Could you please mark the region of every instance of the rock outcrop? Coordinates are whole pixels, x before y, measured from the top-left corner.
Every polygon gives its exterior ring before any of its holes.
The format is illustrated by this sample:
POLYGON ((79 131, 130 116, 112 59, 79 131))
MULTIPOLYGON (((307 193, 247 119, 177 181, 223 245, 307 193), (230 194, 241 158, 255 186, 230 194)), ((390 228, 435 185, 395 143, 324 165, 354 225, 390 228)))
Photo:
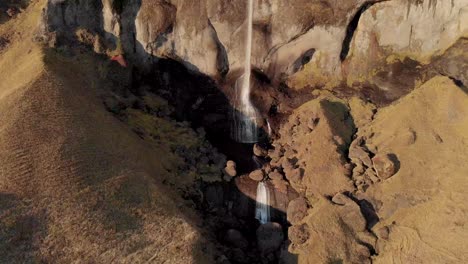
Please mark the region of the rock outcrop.
POLYGON ((371 257, 376 240, 373 236, 366 228, 366 221, 360 210, 359 206, 346 195, 339 193, 334 197, 334 201, 340 199, 339 204, 322 199, 314 203, 313 208, 308 216, 298 224, 289 228, 289 237, 292 242, 290 249, 301 257, 300 263, 371 263, 370 257, 371 257))
MULTIPOLYGON (((447 1, 419 1, 403 0, 387 2, 354 0, 344 4, 302 1, 292 4, 282 0, 269 0, 255 3, 253 65, 277 83, 287 80, 291 86, 299 88, 309 85, 335 85, 346 78, 350 82, 360 82, 363 77, 377 66, 386 65, 391 55, 397 58, 407 56, 423 63, 429 58, 444 51, 466 33, 466 5, 463 0, 447 1), (348 60, 344 72, 340 64, 344 59, 348 60)), ((155 58, 170 58, 180 61, 190 68, 219 80, 230 72, 242 70, 244 34, 245 2, 204 0, 200 2, 182 1, 116 1, 112 0, 94 1, 60 1, 49 1, 44 16, 47 30, 68 33, 79 27, 101 34, 115 46, 120 43, 127 54, 141 64, 149 65, 155 58)))
POLYGON ((288 121, 280 130, 281 138, 275 142, 275 151, 280 151, 280 155, 274 154, 270 155, 272 169, 277 168, 283 172, 288 180, 295 189, 307 194, 332 196, 338 192, 351 191, 354 187, 349 178, 349 173, 346 167, 346 160, 345 151, 350 143, 355 128, 347 105, 343 102, 336 98, 319 98, 305 104, 299 108, 290 116, 288 121))

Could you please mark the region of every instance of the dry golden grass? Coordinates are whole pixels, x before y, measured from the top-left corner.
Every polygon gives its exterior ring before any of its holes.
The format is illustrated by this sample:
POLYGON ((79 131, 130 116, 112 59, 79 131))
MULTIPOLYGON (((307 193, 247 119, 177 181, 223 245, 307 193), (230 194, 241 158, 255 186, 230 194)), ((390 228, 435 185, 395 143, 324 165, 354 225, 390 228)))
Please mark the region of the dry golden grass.
POLYGON ((205 241, 197 227, 200 223, 198 215, 178 196, 177 191, 162 184, 165 179, 173 177, 170 166, 174 163, 173 158, 160 144, 148 144, 134 133, 125 123, 121 122, 107 112, 98 97, 101 87, 108 85, 98 74, 95 58, 87 54, 69 59, 54 51, 44 51, 42 47, 31 41, 44 1, 32 3, 30 7, 16 19, 0 25, 0 36, 8 36, 11 43, 0 56, 0 235, 0 263, 34 263, 38 262, 59 263, 143 263, 150 259, 152 263, 212 263, 210 244, 205 241))

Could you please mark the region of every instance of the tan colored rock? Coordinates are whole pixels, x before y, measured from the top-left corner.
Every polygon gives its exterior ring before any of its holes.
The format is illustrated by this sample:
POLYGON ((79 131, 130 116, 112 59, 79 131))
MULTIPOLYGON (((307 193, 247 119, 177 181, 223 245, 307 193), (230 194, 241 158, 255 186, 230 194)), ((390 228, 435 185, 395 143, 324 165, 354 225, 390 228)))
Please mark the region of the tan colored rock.
POLYGON ((268 176, 270 179, 275 180, 281 180, 283 179, 283 175, 276 169, 275 170, 269 173, 268 176))
POLYGON ((262 157, 266 157, 268 155, 268 151, 263 148, 258 144, 254 144, 253 148, 253 152, 255 156, 262 157))
POLYGON ((288 193, 288 188, 289 184, 285 181, 281 179, 274 179, 276 180, 272 180, 272 182, 275 188, 276 189, 280 192, 286 194, 288 193))
POLYGON ((259 170, 256 170, 250 173, 249 176, 251 179, 258 182, 263 180, 265 175, 262 169, 257 169, 259 170))
POLYGON ((349 101, 350 110, 355 124, 358 128, 367 124, 371 121, 374 115, 376 108, 372 103, 366 102, 363 100, 357 97, 352 97, 349 101))
POLYGON ((291 226, 288 231, 288 235, 291 242, 297 245, 301 245, 303 244, 309 239, 310 235, 309 230, 307 225, 303 224, 301 225, 295 226, 291 226))
POLYGON ((294 159, 283 159, 282 166, 286 177, 297 190, 301 190, 305 187, 308 192, 320 195, 333 195, 338 192, 347 190, 350 191, 355 188, 346 175, 349 174, 349 169, 345 168, 346 161, 344 152, 347 144, 351 144, 351 137, 354 129, 351 118, 349 120, 349 110, 345 103, 333 98, 328 99, 320 98, 311 101, 303 105, 294 112, 280 130, 281 138, 280 143, 291 142, 291 153, 294 153, 294 159), (319 119, 315 128, 311 133, 309 126, 311 117, 319 119), (296 132, 291 132, 292 127, 296 127, 296 132))
POLYGON ((384 227, 377 229, 376 232, 375 232, 378 237, 378 238, 386 240, 389 239, 389 235, 390 231, 389 227, 385 226, 384 227))
POLYGON ((307 214, 308 206, 309 208, 307 201, 304 197, 300 197, 296 199, 291 201, 288 206, 287 213, 287 217, 288 221, 292 224, 296 224, 300 222, 307 214))
POLYGON ((383 180, 387 179, 391 177, 397 172, 399 168, 398 160, 395 155, 387 154, 378 154, 372 158, 372 160, 373 166, 376 172, 378 177, 383 180))
POLYGON ((298 225, 294 225, 289 228, 290 238, 293 243, 290 247, 291 253, 299 254, 301 261, 298 263, 329 263, 334 260, 340 260, 344 263, 371 263, 369 249, 361 244, 364 242, 370 245, 375 245, 375 240, 366 229, 366 221, 362 214, 358 205, 351 200, 347 201, 342 205, 333 204, 329 201, 324 199, 319 199, 314 205, 313 209, 310 209, 310 214, 304 219, 305 223, 298 225), (325 237, 334 239, 332 243, 318 243, 325 237))
POLYGON ((343 205, 350 204, 354 203, 348 196, 342 193, 338 193, 332 198, 332 202, 339 205, 343 205))
POLYGON ((366 167, 370 167, 372 166, 372 162, 369 156, 369 154, 363 147, 354 145, 352 144, 349 150, 349 155, 348 155, 351 160, 356 161, 362 162, 366 167))
POLYGON ((263 170, 264 170, 266 174, 270 174, 272 172, 272 168, 270 164, 268 163, 264 165, 263 170))
POLYGON ((102 41, 100 37, 98 36, 97 36, 94 41, 93 46, 93 51, 99 54, 103 54, 107 51, 106 50, 102 41))
POLYGON ((235 177, 237 174, 236 167, 236 163, 234 161, 230 160, 228 162, 227 160, 226 166, 224 170, 225 170, 226 174, 232 177, 235 177))
POLYGON ((356 60, 367 58, 369 54, 364 51, 369 49, 370 38, 376 37, 379 45, 396 54, 405 54, 423 60, 448 48, 459 38, 466 33, 468 26, 466 12, 466 2, 462 1, 433 1, 429 0, 413 1, 400 0, 378 4, 371 7, 363 14, 353 42, 355 49, 353 52, 356 60))

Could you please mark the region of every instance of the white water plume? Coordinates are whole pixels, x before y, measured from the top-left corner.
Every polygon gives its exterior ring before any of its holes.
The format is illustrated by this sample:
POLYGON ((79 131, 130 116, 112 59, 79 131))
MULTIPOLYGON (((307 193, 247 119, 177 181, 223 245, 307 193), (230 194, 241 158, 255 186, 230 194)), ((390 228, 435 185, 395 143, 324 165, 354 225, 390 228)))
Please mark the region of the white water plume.
POLYGON ((270 205, 269 207, 270 197, 269 190, 265 182, 261 181, 263 182, 259 182, 257 189, 256 202, 255 218, 260 221, 261 224, 269 223, 270 219, 270 205))
POLYGON ((244 65, 244 73, 236 82, 235 92, 236 92, 236 111, 234 112, 232 134, 233 139, 239 142, 246 143, 253 143, 258 142, 258 134, 257 121, 259 117, 258 111, 253 105, 250 99, 251 85, 251 68, 252 46, 253 22, 253 0, 249 0, 247 10, 248 15, 247 24, 247 34, 245 46, 246 53, 244 65))

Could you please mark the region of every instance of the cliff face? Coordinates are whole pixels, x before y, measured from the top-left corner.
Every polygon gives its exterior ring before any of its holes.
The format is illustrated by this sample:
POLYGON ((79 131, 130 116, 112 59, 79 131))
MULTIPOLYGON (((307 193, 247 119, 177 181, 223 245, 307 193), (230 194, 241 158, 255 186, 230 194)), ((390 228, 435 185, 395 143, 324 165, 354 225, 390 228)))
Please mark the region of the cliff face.
MULTIPOLYGON (((258 82, 252 98, 265 116, 272 108, 288 114, 292 109, 307 101, 307 95, 314 89, 332 89, 337 92, 348 94, 353 93, 369 99, 380 105, 386 105, 407 94, 416 86, 441 73, 459 80, 466 80, 465 63, 461 60, 448 59, 450 48, 460 44, 467 35, 468 13, 465 0, 443 1, 413 1, 409 0, 387 1, 296 1, 293 5, 285 0, 255 1, 252 62, 258 82), (285 93, 298 95, 284 97, 285 93)), ((192 72, 207 76, 214 81, 227 97, 231 99, 235 80, 242 74, 245 55, 245 31, 246 1, 117 1, 107 0, 103 1, 49 1, 43 15, 43 32, 61 43, 74 39, 77 29, 86 30, 89 35, 87 42, 95 47, 99 53, 124 53, 127 59, 150 74, 161 60, 168 59, 181 63, 192 72)))
MULTIPOLYGON (((358 82, 390 60, 408 57, 425 64, 435 55, 440 55, 467 32, 467 16, 466 2, 462 0, 446 1, 412 1, 408 0, 388 1, 366 1, 356 0, 343 2, 333 1, 297 1, 293 4, 280 0, 255 1, 253 65, 263 72, 271 79, 279 82, 288 80, 292 74, 293 87, 300 88, 314 83, 296 83, 302 78, 312 79, 322 85, 343 81, 358 82)), ((201 72, 219 80, 227 73, 242 69, 245 35, 244 26, 246 2, 240 1, 117 1, 108 0, 100 2, 90 1, 49 1, 45 14, 49 28, 67 33, 72 28, 83 27, 104 35, 115 43, 118 38, 129 56, 134 56, 141 64, 150 56, 173 58, 191 66, 201 72)))

